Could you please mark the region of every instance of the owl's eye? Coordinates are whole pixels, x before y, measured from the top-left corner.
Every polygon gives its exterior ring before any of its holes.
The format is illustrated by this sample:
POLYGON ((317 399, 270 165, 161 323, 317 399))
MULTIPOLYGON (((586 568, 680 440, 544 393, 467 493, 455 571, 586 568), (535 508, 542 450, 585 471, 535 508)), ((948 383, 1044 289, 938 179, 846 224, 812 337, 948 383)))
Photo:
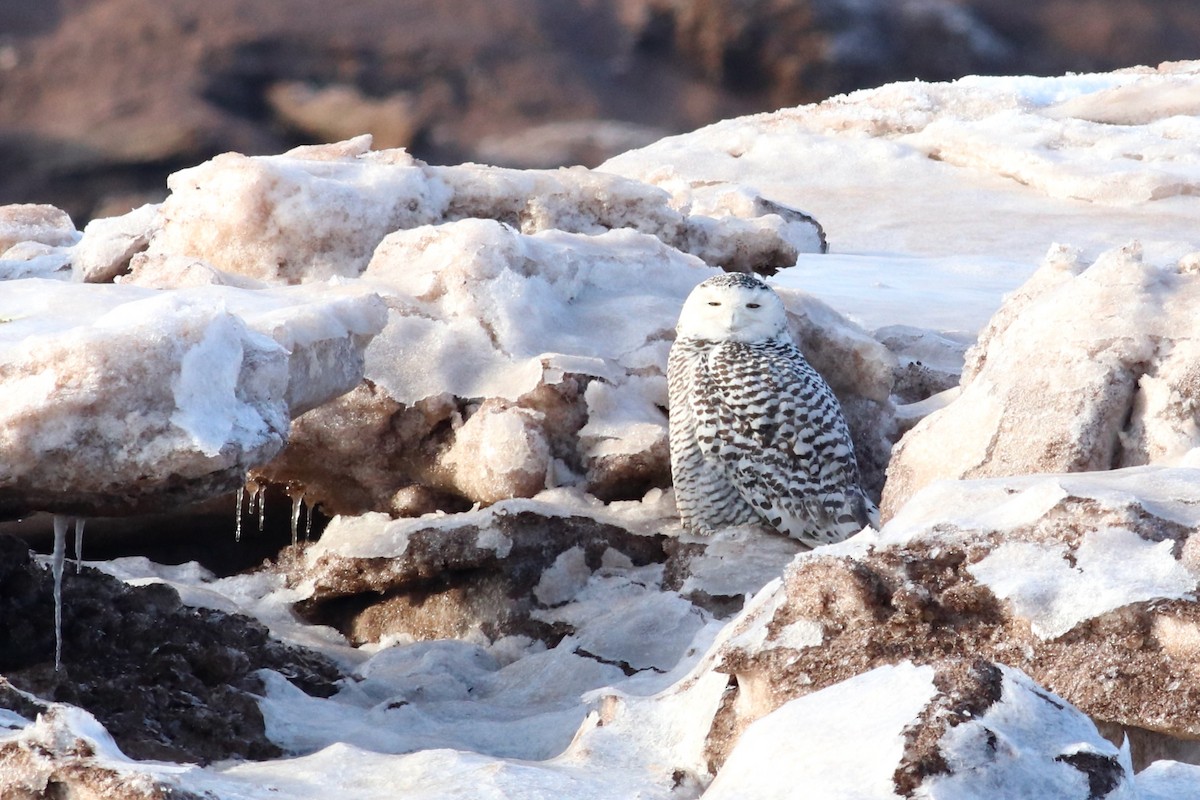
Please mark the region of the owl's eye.
POLYGON ((747 303, 746 306, 747 308, 754 309, 760 308, 760 304, 756 303, 747 303))
POLYGON ((719 306, 722 304, 718 301, 709 301, 708 304, 710 306, 719 306))

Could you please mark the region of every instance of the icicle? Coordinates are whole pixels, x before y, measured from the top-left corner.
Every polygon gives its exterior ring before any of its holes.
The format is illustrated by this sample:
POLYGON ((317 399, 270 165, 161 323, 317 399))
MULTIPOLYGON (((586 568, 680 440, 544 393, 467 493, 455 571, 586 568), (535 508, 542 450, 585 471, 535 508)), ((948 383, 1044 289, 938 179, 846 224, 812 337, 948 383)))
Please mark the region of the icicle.
POLYGON ((286 487, 286 492, 291 500, 292 507, 291 512, 291 525, 292 543, 294 547, 298 541, 298 532, 300 513, 305 507, 304 501, 305 489, 304 485, 298 482, 290 481, 286 487))
POLYGON ((76 571, 77 575, 81 572, 82 564, 82 555, 83 537, 86 518, 77 518, 75 521, 75 549, 76 571))
POLYGON ((255 480, 248 484, 250 497, 248 507, 248 514, 253 517, 256 517, 258 513, 258 504, 260 500, 260 489, 259 485, 255 480))
POLYGON ((264 487, 259 485, 258 496, 258 529, 261 534, 264 529, 266 492, 264 487))
POLYGON ((54 598, 55 652, 55 672, 61 671, 62 643, 62 584, 66 545, 66 535, 69 518, 62 515, 55 515, 53 519, 54 535, 55 533, 52 561, 52 570, 54 582, 53 594, 54 598))
POLYGON ((299 519, 303 503, 303 494, 292 494, 291 534, 293 547, 298 543, 298 527, 299 519))
POLYGON ((305 533, 305 541, 310 541, 312 532, 312 521, 314 507, 305 505, 306 516, 305 533))
POLYGON ((242 516, 244 497, 244 486, 238 488, 236 492, 236 510, 235 541, 240 543, 242 526, 242 516))

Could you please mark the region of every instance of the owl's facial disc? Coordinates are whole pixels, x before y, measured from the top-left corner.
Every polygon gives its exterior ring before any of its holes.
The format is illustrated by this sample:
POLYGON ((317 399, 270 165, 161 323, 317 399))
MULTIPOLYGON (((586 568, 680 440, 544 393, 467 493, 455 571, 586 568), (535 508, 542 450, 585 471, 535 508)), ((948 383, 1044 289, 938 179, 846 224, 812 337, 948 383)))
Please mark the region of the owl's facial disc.
POLYGON ((721 275, 703 282, 693 290, 685 302, 677 326, 677 335, 681 338, 694 338, 715 341, 729 341, 750 342, 774 339, 786 330, 786 314, 781 300, 767 285, 752 277, 741 275, 721 275))

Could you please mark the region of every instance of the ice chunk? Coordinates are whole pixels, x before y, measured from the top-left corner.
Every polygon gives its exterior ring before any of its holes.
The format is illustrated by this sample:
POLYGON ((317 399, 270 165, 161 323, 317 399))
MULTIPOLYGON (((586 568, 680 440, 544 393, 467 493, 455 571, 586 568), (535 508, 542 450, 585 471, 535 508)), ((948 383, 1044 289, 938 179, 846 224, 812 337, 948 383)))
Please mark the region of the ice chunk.
POLYGON ((0 381, 6 387, 0 402, 0 508, 12 511, 39 509, 108 516, 186 502, 235 488, 250 467, 264 463, 282 448, 291 416, 345 392, 361 379, 362 349, 383 323, 383 308, 376 297, 359 291, 329 291, 326 298, 310 290, 245 293, 221 287, 164 293, 133 287, 103 286, 33 280, 8 282, 0 298, 0 349, 0 381))

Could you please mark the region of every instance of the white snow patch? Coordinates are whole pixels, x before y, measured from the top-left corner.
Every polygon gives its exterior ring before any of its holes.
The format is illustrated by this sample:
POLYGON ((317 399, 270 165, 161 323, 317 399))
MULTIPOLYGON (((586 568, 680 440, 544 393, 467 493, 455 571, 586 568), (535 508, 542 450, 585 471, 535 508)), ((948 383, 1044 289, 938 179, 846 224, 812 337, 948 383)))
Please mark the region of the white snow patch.
POLYGON ((1065 633, 1084 621, 1129 604, 1156 599, 1190 598, 1198 580, 1172 555, 1173 541, 1151 542, 1124 528, 1103 528, 1085 534, 1074 552, 1065 545, 1050 545, 1028 542, 1009 542, 1002 544, 969 569, 972 575, 1000 598, 1011 601, 1019 615, 1030 620, 1033 633, 1044 639, 1052 639, 1065 633))
POLYGON ((708 790, 703 795, 704 800, 791 800, 797 797, 818 797, 824 800, 851 800, 895 798, 893 775, 905 748, 904 730, 936 694, 933 668, 905 662, 879 668, 785 704, 749 726, 708 790))
POLYGON ((1118 748, 1100 736, 1089 717, 1043 689, 1019 671, 1002 665, 1002 697, 979 718, 951 727, 942 738, 939 746, 951 773, 933 776, 925 781, 918 796, 932 800, 991 800, 997 797, 1093 798, 1087 772, 1070 764, 1071 756, 1082 755, 1110 759, 1121 767, 1124 773, 1104 797, 1114 800, 1134 800, 1140 796, 1134 785, 1129 746, 1118 748))

